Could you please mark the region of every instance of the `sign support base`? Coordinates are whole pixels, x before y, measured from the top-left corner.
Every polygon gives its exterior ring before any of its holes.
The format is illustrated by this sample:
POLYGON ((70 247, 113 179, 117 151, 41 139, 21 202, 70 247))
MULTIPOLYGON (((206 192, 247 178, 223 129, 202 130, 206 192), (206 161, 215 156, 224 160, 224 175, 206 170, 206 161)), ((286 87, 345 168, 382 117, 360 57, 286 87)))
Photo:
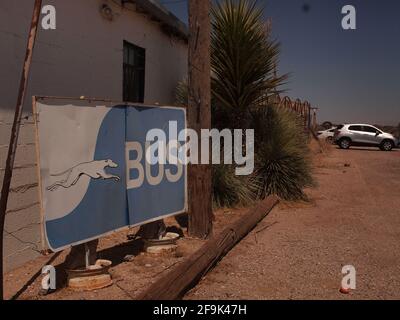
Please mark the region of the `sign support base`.
POLYGON ((109 270, 113 262, 106 260, 97 260, 96 264, 88 267, 82 270, 67 270, 68 278, 68 287, 73 290, 80 291, 90 291, 97 290, 111 286, 113 283, 109 270))

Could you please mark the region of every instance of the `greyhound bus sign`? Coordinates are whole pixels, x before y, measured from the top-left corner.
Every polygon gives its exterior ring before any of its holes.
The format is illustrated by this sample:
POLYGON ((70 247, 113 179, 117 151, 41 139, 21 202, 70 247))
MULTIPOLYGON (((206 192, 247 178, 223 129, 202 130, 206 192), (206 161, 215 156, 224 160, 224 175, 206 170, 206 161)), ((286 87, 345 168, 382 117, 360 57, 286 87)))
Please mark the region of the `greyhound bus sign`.
MULTIPOLYGON (((92 240, 126 227, 136 226, 185 212, 187 207, 187 176, 186 167, 181 164, 159 163, 154 164, 146 162, 147 134, 150 130, 159 129, 167 131, 169 123, 175 123, 178 130, 184 130, 186 126, 186 114, 183 108, 117 104, 99 101, 71 100, 52 98, 36 98, 34 102, 34 111, 36 123, 43 228, 48 245, 53 251, 59 251, 65 248, 92 240)), ((168 136, 167 143, 177 143, 176 137, 168 136)))

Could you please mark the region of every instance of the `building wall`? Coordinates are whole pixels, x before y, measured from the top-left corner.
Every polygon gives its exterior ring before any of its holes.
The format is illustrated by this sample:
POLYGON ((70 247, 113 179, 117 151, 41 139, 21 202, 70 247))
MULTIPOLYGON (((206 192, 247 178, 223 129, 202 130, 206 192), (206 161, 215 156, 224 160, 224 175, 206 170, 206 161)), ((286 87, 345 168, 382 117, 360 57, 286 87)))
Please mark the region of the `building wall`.
MULTIPOLYGON (((147 15, 136 12, 134 6, 124 9, 108 1, 118 15, 112 23, 102 18, 99 12, 100 5, 108 0, 45 0, 43 5, 50 4, 55 6, 57 11, 57 29, 47 31, 40 28, 34 53, 30 79, 24 109, 24 119, 22 124, 6 221, 5 242, 5 264, 8 271, 37 256, 41 248, 39 207, 35 153, 35 144, 32 115, 32 95, 38 95, 105 98, 121 101, 123 93, 123 39, 146 49, 146 66, 145 103, 150 104, 158 103, 164 105, 173 104, 173 92, 178 82, 187 76, 187 44, 164 33, 157 22, 152 21, 147 15)), ((34 0, 0 0, 0 182, 2 182, 14 110, 34 0)))

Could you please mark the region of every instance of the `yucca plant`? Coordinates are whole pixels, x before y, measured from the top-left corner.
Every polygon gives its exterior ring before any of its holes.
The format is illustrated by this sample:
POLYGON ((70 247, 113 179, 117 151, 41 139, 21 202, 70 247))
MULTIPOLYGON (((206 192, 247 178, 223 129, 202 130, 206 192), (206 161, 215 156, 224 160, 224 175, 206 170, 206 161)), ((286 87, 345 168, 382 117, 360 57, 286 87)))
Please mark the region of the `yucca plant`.
POLYGON ((225 0, 221 4, 217 4, 212 11, 213 17, 212 48, 212 91, 215 104, 213 112, 213 118, 215 126, 221 128, 227 128, 255 129, 256 172, 252 178, 258 188, 258 197, 263 198, 271 194, 276 194, 285 199, 293 200, 305 199, 303 188, 312 184, 311 165, 306 138, 297 115, 267 104, 275 99, 269 99, 280 92, 279 88, 287 78, 287 74, 279 77, 275 73, 278 62, 279 50, 279 43, 270 39, 270 31, 262 20, 262 10, 255 5, 257 1, 233 0, 225 0))
POLYGON ((213 188, 212 192, 213 198, 213 204, 215 208, 226 208, 238 206, 244 206, 250 203, 256 199, 256 194, 259 189, 254 179, 252 180, 248 177, 237 176, 235 173, 235 168, 231 165, 214 165, 212 178, 213 180, 213 188))
MULTIPOLYGON (((255 200, 258 189, 255 180, 250 180, 249 177, 240 177, 235 175, 235 167, 232 165, 214 165, 212 169, 212 195, 214 208, 228 208, 247 204, 255 200)), ((175 101, 178 106, 187 106, 188 98, 188 88, 187 81, 181 81, 177 86, 175 92, 175 101)))
MULTIPOLYGON (((270 39, 270 31, 262 20, 262 10, 256 6, 256 1, 234 0, 226 0, 212 8, 212 46, 211 50, 212 78, 212 111, 213 127, 220 129, 255 129, 256 172, 250 177, 237 177, 233 166, 223 165, 213 166, 213 198, 215 207, 230 207, 240 204, 245 204, 254 199, 254 194, 261 198, 274 194, 289 200, 306 199, 303 188, 312 185, 311 166, 307 141, 297 115, 269 104, 274 99, 269 99, 281 91, 279 89, 287 77, 286 75, 278 77, 275 72, 279 54, 279 44, 270 39)), ((187 105, 187 84, 183 81, 178 87, 176 93, 178 105, 187 105)))
POLYGON ((255 128, 256 138, 256 170, 254 178, 259 186, 258 195, 261 199, 271 194, 275 194, 286 200, 307 200, 303 189, 313 185, 310 154, 304 129, 297 114, 282 108, 274 106, 269 106, 259 109, 254 113, 253 124, 255 128))
POLYGON ((279 87, 288 76, 277 77, 275 72, 278 61, 279 45, 276 41, 271 40, 268 27, 262 20, 262 10, 255 5, 257 1, 243 0, 226 0, 221 3, 217 3, 212 10, 211 60, 212 72, 212 95, 215 101, 213 113, 214 126, 221 128, 247 128, 251 119, 251 109, 258 104, 269 95, 277 92, 279 87))

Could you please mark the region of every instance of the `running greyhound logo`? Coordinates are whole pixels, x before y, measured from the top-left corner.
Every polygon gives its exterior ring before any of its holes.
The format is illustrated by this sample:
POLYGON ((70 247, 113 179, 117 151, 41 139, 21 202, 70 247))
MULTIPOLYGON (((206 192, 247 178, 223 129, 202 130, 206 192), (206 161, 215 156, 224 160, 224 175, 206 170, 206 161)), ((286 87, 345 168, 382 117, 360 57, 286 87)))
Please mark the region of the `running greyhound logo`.
POLYGON ((117 168, 119 164, 117 164, 111 160, 103 160, 99 161, 95 161, 83 163, 79 164, 74 167, 67 170, 59 174, 51 175, 53 177, 62 177, 62 179, 56 182, 52 185, 47 188, 48 191, 55 191, 61 187, 66 189, 71 187, 77 184, 81 177, 85 175, 91 178, 96 180, 101 179, 106 180, 113 179, 116 181, 120 181, 120 177, 115 175, 107 174, 105 171, 106 168, 117 168))

